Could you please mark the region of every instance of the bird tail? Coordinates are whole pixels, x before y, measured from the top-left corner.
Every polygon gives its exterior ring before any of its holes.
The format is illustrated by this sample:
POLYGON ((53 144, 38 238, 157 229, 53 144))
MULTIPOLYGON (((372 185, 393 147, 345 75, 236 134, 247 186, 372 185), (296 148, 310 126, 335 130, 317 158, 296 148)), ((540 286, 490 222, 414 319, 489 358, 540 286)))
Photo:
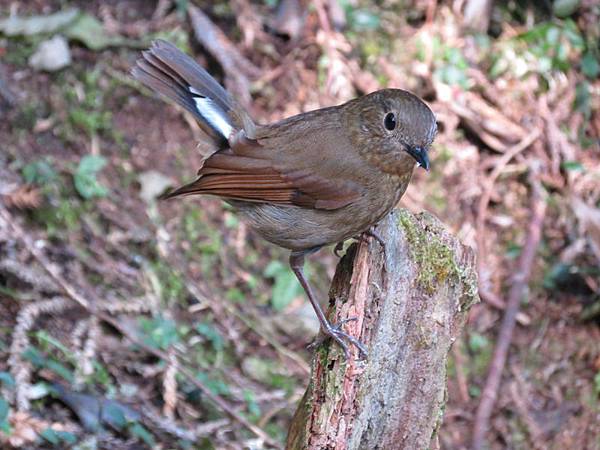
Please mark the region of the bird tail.
POLYGON ((131 70, 132 76, 148 87, 180 105, 194 115, 205 132, 210 136, 220 142, 227 141, 233 132, 242 127, 246 128, 247 124, 253 124, 248 115, 223 87, 216 81, 199 65, 190 57, 182 52, 175 46, 163 40, 155 40, 149 50, 143 52, 135 67, 131 70))

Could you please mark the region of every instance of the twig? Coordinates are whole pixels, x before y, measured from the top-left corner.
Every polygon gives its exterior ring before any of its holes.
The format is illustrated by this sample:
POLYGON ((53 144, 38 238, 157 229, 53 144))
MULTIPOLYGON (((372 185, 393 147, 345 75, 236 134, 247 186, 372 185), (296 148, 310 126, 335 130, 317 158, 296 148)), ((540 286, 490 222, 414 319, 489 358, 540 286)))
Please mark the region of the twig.
POLYGON ((541 131, 537 128, 526 136, 517 144, 506 150, 497 162, 492 172, 483 183, 483 191, 478 204, 478 211, 476 225, 477 235, 478 265, 478 276, 480 287, 486 277, 483 269, 486 264, 486 254, 485 227, 488 207, 496 180, 502 173, 507 164, 518 154, 530 146, 541 135, 541 131))
MULTIPOLYGON (((12 231, 12 235, 18 240, 22 242, 26 249, 42 267, 62 291, 72 300, 81 306, 94 316, 113 327, 130 341, 148 353, 166 362, 170 361, 169 355, 165 352, 149 346, 128 330, 116 319, 95 307, 95 302, 90 303, 78 293, 74 287, 60 275, 56 269, 34 244, 25 231, 13 220, 12 215, 0 204, 0 218, 4 220, 12 231)), ((281 448, 280 444, 267 435, 265 431, 250 422, 236 411, 224 400, 220 396, 215 394, 188 369, 180 366, 179 371, 195 386, 202 391, 203 395, 209 399, 230 417, 241 424, 269 445, 276 448, 281 448)))
POLYGON ((172 0, 159 0, 155 9, 152 15, 152 20, 159 20, 164 17, 166 16, 166 14, 171 7, 172 5, 172 0))
POLYGON ((244 48, 252 48, 255 41, 268 42, 269 37, 264 30, 264 22, 263 17, 256 12, 249 0, 235 0, 230 3, 236 19, 237 26, 243 35, 242 44, 244 48))
POLYGON ((261 75, 261 70, 241 54, 222 31, 198 8, 189 4, 188 11, 195 37, 218 62, 222 67, 225 73, 227 87, 235 93, 244 106, 248 106, 250 102, 250 83, 248 77, 257 78, 261 75))
MULTIPOLYGON (((493 307, 503 312, 506 308, 506 304, 502 298, 498 295, 484 288, 480 282, 479 287, 479 294, 481 299, 488 304, 493 307)), ((517 315, 516 319, 519 324, 523 326, 527 326, 531 324, 531 318, 526 314, 520 311, 517 315)))
POLYGON ((505 312, 498 337, 497 343, 490 366, 486 382, 476 414, 471 449, 478 450, 484 448, 485 435, 488 428, 489 421, 496 398, 513 333, 520 302, 528 283, 535 255, 541 239, 542 229, 546 211, 546 203, 542 192, 542 188, 534 173, 531 177, 532 193, 531 203, 532 215, 528 230, 526 242, 522 253, 519 259, 518 266, 514 275, 505 312))

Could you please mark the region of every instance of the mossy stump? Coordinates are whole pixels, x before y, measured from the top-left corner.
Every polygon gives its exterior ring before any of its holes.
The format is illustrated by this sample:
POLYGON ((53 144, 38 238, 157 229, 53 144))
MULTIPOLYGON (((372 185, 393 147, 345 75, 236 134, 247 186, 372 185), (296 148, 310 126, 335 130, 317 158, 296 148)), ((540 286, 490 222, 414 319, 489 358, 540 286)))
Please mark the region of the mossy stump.
POLYGON ((352 245, 339 263, 330 292, 330 320, 335 323, 348 318, 357 318, 343 326, 345 330, 362 341, 370 351, 367 361, 345 361, 340 348, 328 342, 322 344, 313 358, 311 380, 292 421, 286 445, 287 450, 319 449, 336 450, 381 449, 428 449, 436 446, 436 435, 442 420, 446 396, 446 364, 451 345, 462 330, 468 310, 478 299, 473 250, 464 246, 446 230, 438 219, 427 213, 414 215, 400 208, 391 214, 376 228, 386 243, 386 251, 374 240, 352 245))

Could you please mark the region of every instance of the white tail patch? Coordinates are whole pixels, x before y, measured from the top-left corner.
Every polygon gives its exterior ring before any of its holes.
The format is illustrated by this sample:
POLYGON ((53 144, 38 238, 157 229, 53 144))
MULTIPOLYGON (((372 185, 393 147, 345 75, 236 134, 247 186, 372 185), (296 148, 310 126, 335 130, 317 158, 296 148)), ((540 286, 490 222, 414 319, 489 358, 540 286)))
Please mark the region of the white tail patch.
POLYGON ((202 95, 190 85, 189 89, 193 96, 197 111, 207 121, 209 125, 222 135, 225 139, 229 138, 233 130, 233 126, 229 122, 228 118, 224 111, 211 99, 202 95))

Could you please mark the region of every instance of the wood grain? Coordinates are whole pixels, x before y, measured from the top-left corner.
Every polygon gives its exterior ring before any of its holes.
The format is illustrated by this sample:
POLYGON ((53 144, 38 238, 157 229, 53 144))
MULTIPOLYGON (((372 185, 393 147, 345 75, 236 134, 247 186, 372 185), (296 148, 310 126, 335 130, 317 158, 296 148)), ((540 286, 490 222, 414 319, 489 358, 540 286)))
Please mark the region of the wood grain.
POLYGON ((290 450, 309 449, 347 450, 362 449, 423 449, 435 446, 437 431, 441 423, 446 396, 446 364, 451 345, 461 331, 469 308, 478 301, 474 252, 463 245, 445 229, 438 219, 427 213, 413 215, 405 210, 394 210, 376 229, 386 243, 385 252, 375 240, 352 245, 338 266, 330 292, 330 318, 335 322, 352 317, 357 319, 344 325, 344 329, 360 339, 369 349, 368 361, 345 361, 339 349, 328 343, 322 344, 313 358, 311 380, 290 427, 286 448, 290 450))

